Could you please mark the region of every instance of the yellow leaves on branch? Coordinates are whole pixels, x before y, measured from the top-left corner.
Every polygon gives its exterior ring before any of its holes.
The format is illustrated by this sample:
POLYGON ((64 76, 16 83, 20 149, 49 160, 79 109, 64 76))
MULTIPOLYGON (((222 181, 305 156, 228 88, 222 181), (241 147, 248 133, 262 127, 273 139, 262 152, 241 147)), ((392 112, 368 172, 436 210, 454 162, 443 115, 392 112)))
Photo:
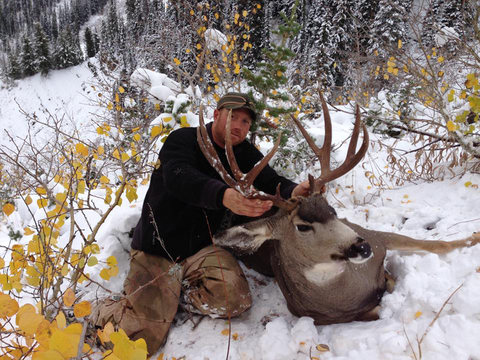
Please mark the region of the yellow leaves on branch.
POLYGON ((117 260, 116 260, 115 256, 111 256, 106 259, 106 263, 108 267, 101 270, 99 276, 100 274, 100 277, 107 281, 112 277, 113 277, 117 276, 119 271, 118 264, 117 260))

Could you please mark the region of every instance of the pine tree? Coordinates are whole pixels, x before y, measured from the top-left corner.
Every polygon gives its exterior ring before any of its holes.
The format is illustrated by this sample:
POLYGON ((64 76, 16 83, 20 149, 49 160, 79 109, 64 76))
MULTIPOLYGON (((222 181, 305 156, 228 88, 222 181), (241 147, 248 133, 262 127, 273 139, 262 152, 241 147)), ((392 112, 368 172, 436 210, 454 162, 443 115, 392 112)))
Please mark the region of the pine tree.
POLYGON ((55 9, 53 9, 51 16, 51 30, 52 40, 55 42, 58 36, 58 26, 57 15, 55 9))
POLYGON ((378 10, 379 0, 359 0, 355 6, 354 13, 354 18, 357 37, 357 42, 359 53, 363 56, 367 55, 369 47, 370 33, 370 27, 374 20, 376 14, 378 10))
POLYGON ((16 80, 21 78, 22 76, 22 70, 21 65, 18 58, 17 52, 16 50, 12 50, 12 51, 8 53, 8 76, 12 79, 16 80))
POLYGON ((23 42, 22 51, 20 55, 21 59, 21 64, 24 76, 30 76, 34 75, 37 71, 34 52, 31 42, 28 37, 24 37, 23 42))
POLYGON ((386 56, 389 50, 387 49, 396 48, 399 40, 403 42, 407 39, 407 24, 406 19, 412 5, 412 0, 380 0, 372 27, 372 37, 369 42, 372 52, 377 51, 380 56, 386 56))
POLYGON ((78 37, 73 35, 69 26, 65 30, 60 33, 57 42, 55 49, 54 55, 56 67, 58 69, 64 69, 73 66, 77 65, 83 61, 83 56, 78 39, 78 37))
POLYGON ((85 41, 87 57, 90 58, 95 56, 96 52, 96 50, 94 40, 94 36, 91 31, 89 27, 86 27, 85 32, 85 41))
POLYGON ((42 75, 46 75, 52 67, 52 63, 50 55, 49 44, 49 40, 46 35, 41 26, 40 23, 35 23, 35 41, 34 46, 36 61, 36 68, 40 71, 42 75))
POLYGON ((333 35, 333 10, 331 1, 327 0, 322 0, 312 4, 307 15, 307 25, 303 35, 305 39, 305 45, 303 50, 298 58, 299 62, 298 65, 301 70, 301 73, 306 74, 306 83, 303 85, 309 85, 310 82, 315 82, 319 81, 326 87, 334 86, 334 65, 335 49, 330 46, 330 39, 333 35))

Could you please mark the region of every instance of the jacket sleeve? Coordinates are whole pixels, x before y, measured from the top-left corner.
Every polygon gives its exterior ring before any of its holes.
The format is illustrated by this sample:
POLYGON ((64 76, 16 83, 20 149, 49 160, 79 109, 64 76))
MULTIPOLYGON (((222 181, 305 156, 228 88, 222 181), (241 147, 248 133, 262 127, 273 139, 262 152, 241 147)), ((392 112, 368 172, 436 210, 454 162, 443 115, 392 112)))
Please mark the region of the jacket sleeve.
POLYGON ((163 168, 163 183, 166 191, 180 200, 186 203, 199 207, 210 209, 219 209, 223 208, 223 195, 228 186, 220 180, 213 177, 216 173, 207 162, 203 155, 197 142, 196 133, 193 129, 181 129, 171 133, 168 137, 160 153, 160 161, 163 168))

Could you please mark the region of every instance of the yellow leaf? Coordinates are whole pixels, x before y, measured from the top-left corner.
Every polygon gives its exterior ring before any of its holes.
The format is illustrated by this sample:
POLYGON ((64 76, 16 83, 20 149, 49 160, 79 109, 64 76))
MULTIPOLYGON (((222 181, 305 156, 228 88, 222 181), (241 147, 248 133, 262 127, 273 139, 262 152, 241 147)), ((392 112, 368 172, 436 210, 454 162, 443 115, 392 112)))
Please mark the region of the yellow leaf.
POLYGON ((137 133, 137 134, 134 135, 133 138, 136 142, 140 141, 141 137, 141 135, 137 133))
POLYGON ((123 152, 125 153, 122 153, 122 162, 125 162, 129 160, 130 158, 130 157, 127 153, 123 152))
POLYGON ((33 201, 31 197, 30 196, 29 194, 25 199, 25 203, 26 205, 30 205, 33 201))
POLYGON ((89 152, 87 147, 81 143, 77 143, 76 145, 76 149, 77 153, 78 153, 86 157, 87 157, 89 152))
POLYGON ((85 192, 86 182, 84 180, 80 180, 82 181, 79 181, 77 190, 79 194, 83 194, 85 192))
POLYGON ((74 291, 70 288, 68 288, 65 292, 63 296, 63 299, 65 306, 70 307, 72 306, 75 300, 75 295, 74 291))
POLYGON ((104 329, 102 330, 98 329, 97 333, 102 343, 110 342, 110 335, 115 332, 113 324, 110 322, 108 322, 104 327, 104 329))
POLYGON ((464 185, 466 185, 464 186, 468 188, 469 187, 472 185, 472 182, 468 181, 467 183, 466 181, 464 185))
POLYGON ((151 137, 153 138, 161 134, 163 129, 163 126, 161 125, 155 125, 157 126, 153 126, 151 132, 151 137))
POLYGON ((401 49, 402 47, 402 41, 400 38, 398 41, 398 49, 401 49))
POLYGON ((12 204, 8 203, 4 205, 2 209, 4 213, 8 216, 12 214, 15 209, 15 206, 12 204))
POLYGON ((107 270, 110 276, 112 277, 116 277, 118 274, 119 270, 118 266, 115 266, 107 270))
POLYGON ((415 314, 415 318, 418 319, 421 315, 422 317, 422 312, 421 311, 417 311, 415 314))
POLYGON ((5 262, 3 258, 0 258, 0 269, 4 268, 5 264, 5 262))
POLYGON ((87 265, 91 267, 96 265, 98 263, 98 259, 94 256, 91 256, 88 261, 87 264, 87 265))
POLYGON ((118 86, 120 87, 118 88, 120 93, 122 93, 122 95, 125 91, 125 90, 122 86, 118 86))
POLYGON ((38 199, 37 202, 37 204, 40 209, 46 207, 48 204, 48 200, 46 199, 38 199))
POLYGON ((44 351, 40 351, 36 353, 35 354, 34 359, 37 360, 65 360, 64 356, 59 352, 56 350, 48 350, 44 351))
POLYGON ((57 193, 55 197, 57 198, 55 199, 61 203, 65 202, 66 198, 67 198, 67 194, 65 193, 57 193))
POLYGON ((103 155, 104 153, 104 147, 102 146, 98 146, 97 151, 99 155, 103 155))
POLYGON ((62 357, 69 359, 76 356, 78 350, 78 346, 80 339, 80 335, 68 333, 65 329, 65 331, 57 331, 53 333, 49 341, 49 346, 50 350, 56 350, 61 353, 62 357))
POLYGON ((322 352, 326 352, 330 351, 330 349, 328 345, 324 344, 320 344, 316 345, 317 352, 318 351, 322 352))
POLYGON ((113 157, 117 159, 120 159, 120 153, 118 149, 115 149, 113 153, 112 154, 113 157))
POLYGON ((0 294, 0 318, 5 319, 8 317, 11 317, 17 313, 19 309, 19 306, 16 300, 13 299, 9 296, 5 294, 0 294))
POLYGON ((221 334, 226 336, 229 335, 230 332, 229 329, 225 329, 221 331, 221 334))
POLYGON ((456 130, 456 126, 450 119, 447 123, 447 129, 451 132, 455 131, 456 130))
POLYGON ((56 315, 57 327, 61 329, 66 327, 66 319, 64 314, 61 310, 57 316, 56 315))
POLYGON ((110 278, 111 277, 107 269, 105 268, 101 270, 99 274, 100 277, 105 280, 108 281, 110 278))
POLYGON ((181 62, 178 58, 174 58, 174 61, 176 65, 180 65, 181 63, 181 62))
POLYGON ((36 190, 37 194, 41 195, 45 195, 47 193, 46 189, 42 187, 40 187, 36 188, 36 190))
POLYGON ((101 176, 100 181, 100 183, 107 184, 110 182, 109 178, 105 176, 101 176))
POLYGON ((82 301, 74 306, 74 313, 75 317, 79 318, 90 315, 91 313, 91 306, 90 302, 86 301, 82 301))
POLYGON ((17 314, 18 324, 19 328, 27 334, 34 335, 37 330, 38 327, 43 320, 45 320, 43 316, 38 314, 35 312, 28 312, 28 314, 22 314, 22 315, 19 320, 17 314))
POLYGON ((117 260, 116 260, 115 256, 111 255, 113 256, 108 257, 106 260, 107 265, 110 267, 112 267, 118 264, 117 260))

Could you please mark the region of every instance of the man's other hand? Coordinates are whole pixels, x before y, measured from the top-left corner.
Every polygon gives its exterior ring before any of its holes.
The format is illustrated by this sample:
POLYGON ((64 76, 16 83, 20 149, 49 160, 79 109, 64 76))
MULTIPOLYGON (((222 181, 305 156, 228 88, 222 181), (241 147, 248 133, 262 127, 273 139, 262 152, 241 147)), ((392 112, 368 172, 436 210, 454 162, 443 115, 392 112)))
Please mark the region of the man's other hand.
POLYGON ((223 205, 237 215, 241 215, 251 217, 257 217, 262 215, 272 207, 273 202, 268 200, 248 199, 235 190, 230 188, 225 191, 223 199, 223 205))
POLYGON ((310 185, 308 180, 305 181, 297 185, 292 192, 291 196, 294 197, 296 197, 301 196, 306 197, 309 195, 310 185))

